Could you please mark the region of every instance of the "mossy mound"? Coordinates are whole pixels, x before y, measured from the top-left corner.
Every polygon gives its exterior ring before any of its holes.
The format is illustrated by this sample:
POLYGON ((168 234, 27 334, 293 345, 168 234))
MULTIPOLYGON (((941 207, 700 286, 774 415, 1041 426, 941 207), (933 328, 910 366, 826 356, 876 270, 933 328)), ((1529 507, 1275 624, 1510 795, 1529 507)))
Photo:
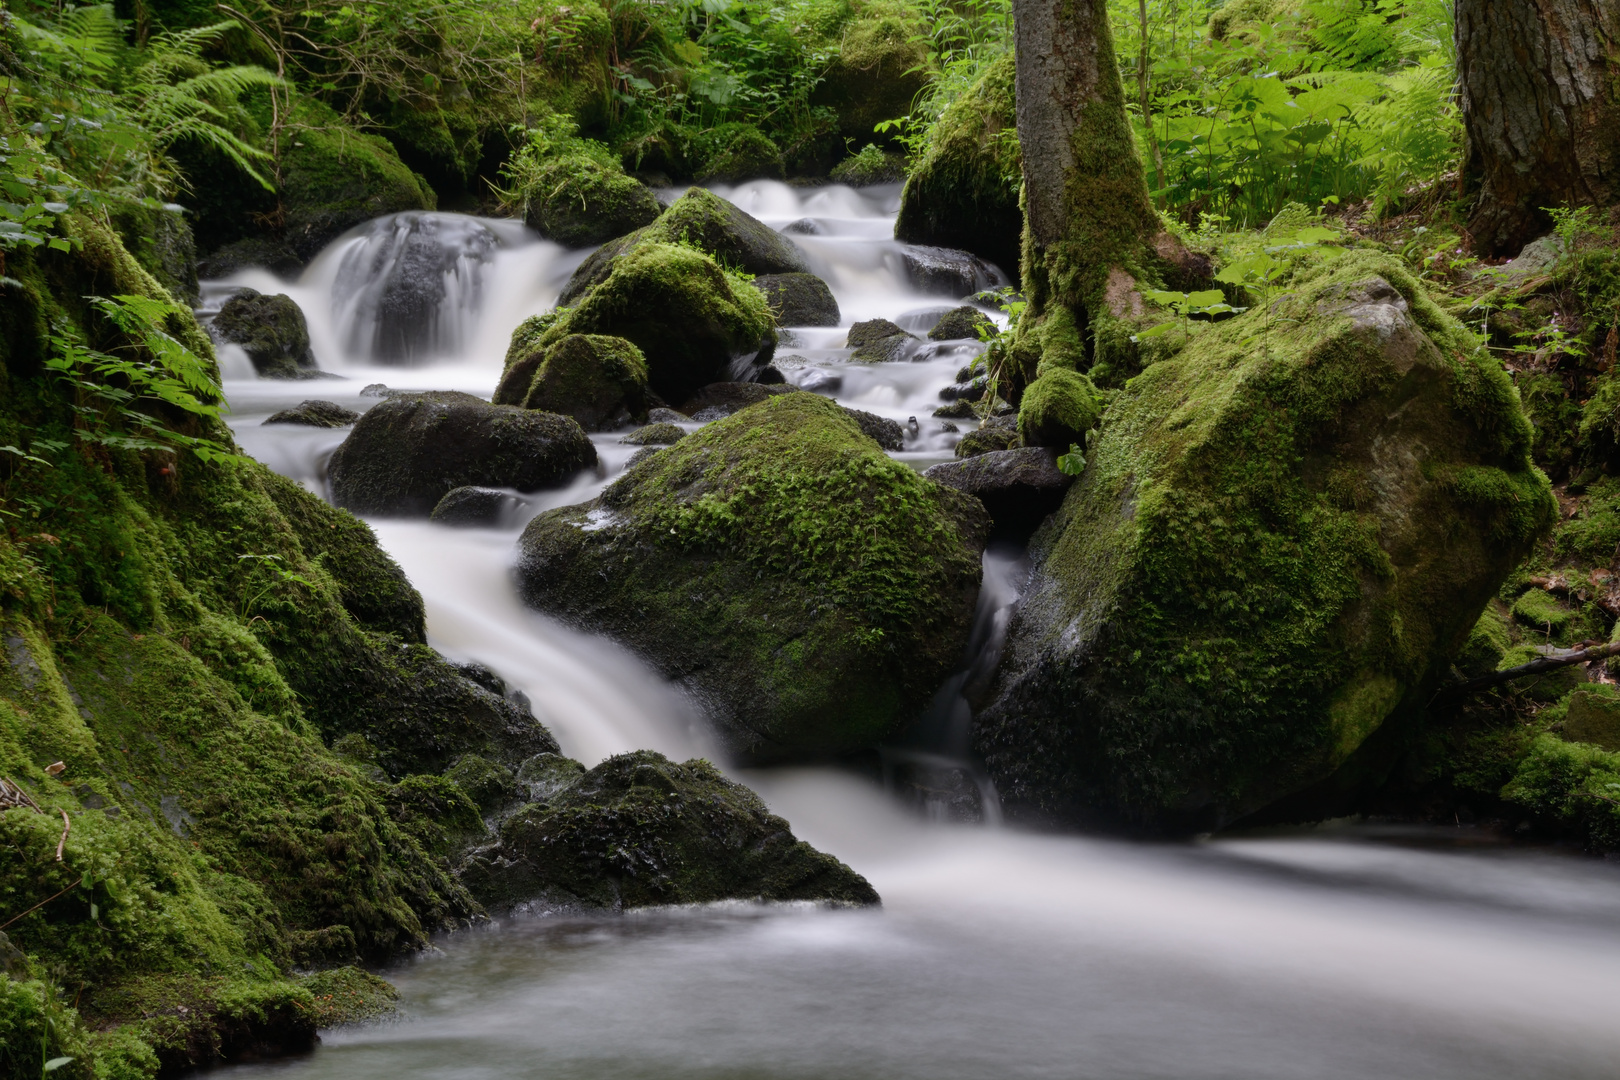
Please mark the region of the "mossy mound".
POLYGON ((652 190, 624 173, 615 161, 606 162, 582 153, 547 161, 537 172, 526 199, 525 223, 545 237, 569 247, 590 247, 637 230, 655 221, 663 210, 652 190))
POLYGON ((276 412, 265 420, 263 424, 291 424, 324 428, 337 428, 347 426, 358 420, 360 414, 329 401, 317 399, 309 399, 292 408, 276 412))
POLYGON ((1023 445, 1053 447, 1063 451, 1076 444, 1083 444, 1085 433, 1095 427, 1102 414, 1102 403, 1096 389, 1086 376, 1063 368, 1050 368, 1026 388, 1020 403, 1018 429, 1023 445))
POLYGON ((433 210, 436 206, 436 194, 402 162, 386 138, 357 131, 326 106, 311 99, 299 98, 283 140, 281 167, 282 235, 302 259, 309 260, 342 232, 371 219, 387 214, 412 210, 433 210))
POLYGON ((737 899, 820 901, 862 906, 880 902, 871 884, 840 861, 793 837, 788 822, 772 814, 755 794, 700 759, 677 764, 654 752, 642 751, 612 757, 545 801, 529 805, 504 823, 499 848, 478 853, 461 873, 491 906, 506 906, 537 898, 557 904, 616 909, 737 899))
POLYGON ((966 250, 987 260, 1015 279, 1019 271, 1023 214, 1020 207, 1021 159, 1016 133, 1013 57, 1010 53, 994 62, 970 89, 946 108, 929 132, 927 149, 913 167, 903 190, 894 236, 901 241, 966 250))
POLYGON ((835 327, 840 322, 841 314, 836 299, 823 279, 809 273, 786 273, 757 276, 753 283, 766 298, 778 326, 787 327, 835 327))
POLYGON ((832 169, 829 177, 832 181, 853 186, 866 186, 884 183, 896 183, 905 179, 905 166, 904 157, 897 153, 884 151, 870 142, 860 152, 849 157, 832 169))
POLYGON ((785 174, 781 151, 772 140, 751 123, 726 123, 700 133, 692 141, 691 151, 696 178, 703 182, 737 182, 754 179, 782 179, 785 174))
POLYGON ((195 239, 189 223, 183 214, 168 209, 143 207, 124 203, 109 207, 109 220, 124 246, 142 267, 150 273, 176 300, 189 306, 195 306, 199 296, 197 254, 195 239))
POLYGON ((550 511, 533 520, 522 536, 519 577, 529 604, 626 642, 705 702, 731 748, 752 761, 817 757, 869 746, 915 715, 959 660, 977 593, 987 518, 975 500, 925 480, 885 455, 837 403, 803 392, 777 395, 707 426, 632 468, 590 504, 550 511))
POLYGON ((955 456, 961 460, 983 454, 1019 448, 1023 446, 1016 417, 1009 415, 989 418, 982 422, 979 428, 965 435, 959 442, 955 450, 955 456))
POLYGON ((1065 820, 1099 819, 1164 828, 1202 829, 1228 822, 1332 775, 1381 727, 1420 708, 1469 636, 1486 602, 1555 516, 1548 485, 1529 459, 1531 431, 1503 368, 1390 258, 1356 251, 1300 277, 1274 304, 1212 327, 1176 357, 1155 363, 1125 386, 1090 445, 1087 470, 1034 545, 1035 573, 1011 635, 996 700, 976 721, 975 743, 1013 812, 1065 820))
POLYGON ((842 29, 837 55, 812 94, 811 104, 835 109, 844 138, 870 140, 876 124, 908 115, 914 100, 930 79, 928 31, 913 9, 897 4, 870 4, 842 29))
POLYGON ((744 279, 723 269, 712 257, 690 246, 644 240, 611 262, 611 273, 573 308, 563 312, 538 339, 547 350, 571 334, 604 335, 627 339, 644 353, 650 386, 664 399, 677 402, 701 386, 725 378, 735 359, 774 348, 773 320, 763 295, 744 279))
POLYGON ((728 269, 754 275, 807 273, 809 269, 802 253, 789 240, 729 202, 701 188, 690 188, 651 226, 607 244, 584 261, 571 278, 559 299, 560 306, 573 305, 612 273, 616 260, 644 242, 684 245, 706 253, 728 269))
POLYGON ((277 378, 297 378, 315 367, 306 321, 298 304, 285 294, 265 295, 244 287, 230 298, 221 308, 211 324, 210 330, 218 341, 242 346, 260 377, 277 378))
POLYGON ((979 309, 965 305, 948 311, 929 332, 928 338, 935 341, 966 340, 982 341, 994 335, 996 328, 994 322, 979 309))
POLYGON ((510 361, 492 400, 497 404, 512 404, 571 417, 587 430, 604 430, 646 420, 648 368, 641 350, 623 338, 598 335, 570 334, 546 346, 536 344, 510 361))
POLYGON ((512 488, 527 492, 558 485, 597 460, 594 447, 578 423, 570 418, 507 406, 496 406, 466 393, 436 392, 394 395, 366 413, 330 458, 329 476, 334 502, 358 513, 427 517, 450 490, 468 485, 512 488))

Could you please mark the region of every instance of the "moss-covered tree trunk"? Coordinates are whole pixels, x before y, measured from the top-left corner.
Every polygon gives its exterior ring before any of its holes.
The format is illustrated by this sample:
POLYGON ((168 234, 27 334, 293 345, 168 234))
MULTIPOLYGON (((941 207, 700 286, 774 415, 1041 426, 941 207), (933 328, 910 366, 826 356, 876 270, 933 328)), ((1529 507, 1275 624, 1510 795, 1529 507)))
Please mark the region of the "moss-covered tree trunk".
POLYGON ((1512 254, 1551 225, 1543 207, 1613 204, 1620 196, 1620 5, 1613 0, 1457 0, 1456 21, 1460 92, 1467 139, 1466 168, 1481 185, 1468 227, 1478 252, 1485 255, 1512 254))
POLYGON ((1025 219, 1022 274, 1029 305, 1025 316, 1019 372, 1027 380, 1031 360, 1084 365, 1110 361, 1107 324, 1140 311, 1136 282, 1153 256, 1152 239, 1161 231, 1132 138, 1104 0, 1015 0, 1017 130, 1022 151, 1025 219))

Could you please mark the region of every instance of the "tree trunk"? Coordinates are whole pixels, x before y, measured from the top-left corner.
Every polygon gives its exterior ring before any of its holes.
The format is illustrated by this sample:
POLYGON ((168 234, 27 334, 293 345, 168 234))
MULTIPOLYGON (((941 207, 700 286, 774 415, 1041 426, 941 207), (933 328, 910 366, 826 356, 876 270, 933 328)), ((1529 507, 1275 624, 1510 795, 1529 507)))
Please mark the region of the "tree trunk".
POLYGON ((1161 231, 1131 134, 1104 0, 1012 0, 1015 24, 1017 127, 1023 160, 1025 224, 1022 270, 1028 304, 1007 379, 1014 395, 1034 376, 1034 365, 1042 360, 1082 369, 1107 362, 1119 341, 1128 341, 1128 334, 1110 336, 1105 324, 1141 313, 1136 281, 1153 257, 1153 240, 1161 231))
POLYGON ((1468 227, 1478 253, 1486 255, 1512 254, 1551 226, 1544 207, 1614 204, 1620 194, 1620 5, 1613 0, 1456 0, 1456 30, 1460 95, 1466 135, 1465 170, 1482 185, 1468 227))

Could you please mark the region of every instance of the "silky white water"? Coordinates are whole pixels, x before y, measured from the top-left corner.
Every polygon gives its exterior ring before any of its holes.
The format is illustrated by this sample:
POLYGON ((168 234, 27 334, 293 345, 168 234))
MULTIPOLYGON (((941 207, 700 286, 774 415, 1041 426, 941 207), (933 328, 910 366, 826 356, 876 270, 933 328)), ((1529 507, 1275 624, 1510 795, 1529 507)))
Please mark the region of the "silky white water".
MULTIPOLYGON (((314 1055, 225 1071, 305 1078, 659 1078, 1225 1078, 1614 1077, 1620 1073, 1620 863, 1500 845, 1467 829, 1401 829, 1343 825, 1267 836, 1155 845, 931 823, 861 777, 811 769, 740 773, 807 840, 862 871, 885 898, 879 912, 736 904, 598 917, 517 918, 439 940, 437 950, 387 971, 404 996, 401 1020, 327 1033, 314 1055)), ((567 752, 588 763, 636 747, 680 757, 711 752, 700 715, 632 654, 523 609, 509 577, 517 531, 528 514, 593 497, 633 452, 614 433, 594 436, 603 464, 565 489, 526 497, 526 510, 497 530, 448 529, 423 522, 373 521, 378 536, 426 599, 430 640, 450 657, 481 660, 525 692, 567 752)), ((290 383, 228 378, 234 430, 245 450, 322 493, 326 458, 347 432, 260 423, 269 412, 314 396, 365 409, 364 384, 492 391, 511 327, 550 304, 581 256, 535 240, 513 224, 439 215, 458 245, 440 301, 457 310, 431 323, 432 349, 381 357, 364 293, 377 277, 357 282, 366 235, 339 240, 294 284, 249 271, 231 282, 294 295, 309 317, 319 364, 346 379, 290 383), (486 250, 474 224, 496 237, 486 250)), ((920 330, 953 302, 915 287, 891 238, 895 191, 752 184, 720 192, 781 230, 810 218, 816 233, 792 232, 851 320, 882 316, 920 330)), ((797 330, 779 352, 788 379, 919 427, 899 456, 920 465, 948 457, 955 436, 928 415, 976 344, 940 346, 911 363, 848 365, 839 330, 797 330)), ((987 588, 966 668, 904 742, 937 753, 962 753, 968 719, 958 689, 992 658, 1022 573, 1017 551, 987 555, 987 588)))

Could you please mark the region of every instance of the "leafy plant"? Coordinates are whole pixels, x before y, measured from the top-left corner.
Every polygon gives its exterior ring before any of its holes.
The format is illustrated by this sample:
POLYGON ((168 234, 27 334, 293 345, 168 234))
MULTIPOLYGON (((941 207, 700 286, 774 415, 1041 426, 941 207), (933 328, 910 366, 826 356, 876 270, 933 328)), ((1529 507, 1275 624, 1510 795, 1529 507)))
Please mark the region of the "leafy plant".
POLYGON ((1086 465, 1086 460, 1079 445, 1071 444, 1068 452, 1059 456, 1057 462, 1059 470, 1066 475, 1073 476, 1080 476, 1084 472, 1086 465))
MULTIPOLYGON (((1184 335, 1184 342, 1191 339, 1194 318, 1198 316, 1212 317, 1216 315, 1240 313, 1248 308, 1230 306, 1221 290, 1209 290, 1190 293, 1160 290, 1148 290, 1143 292, 1144 299, 1158 306, 1174 311, 1180 320, 1184 335)), ((1156 325, 1133 336, 1132 341, 1156 338, 1178 325, 1175 320, 1156 325)))

